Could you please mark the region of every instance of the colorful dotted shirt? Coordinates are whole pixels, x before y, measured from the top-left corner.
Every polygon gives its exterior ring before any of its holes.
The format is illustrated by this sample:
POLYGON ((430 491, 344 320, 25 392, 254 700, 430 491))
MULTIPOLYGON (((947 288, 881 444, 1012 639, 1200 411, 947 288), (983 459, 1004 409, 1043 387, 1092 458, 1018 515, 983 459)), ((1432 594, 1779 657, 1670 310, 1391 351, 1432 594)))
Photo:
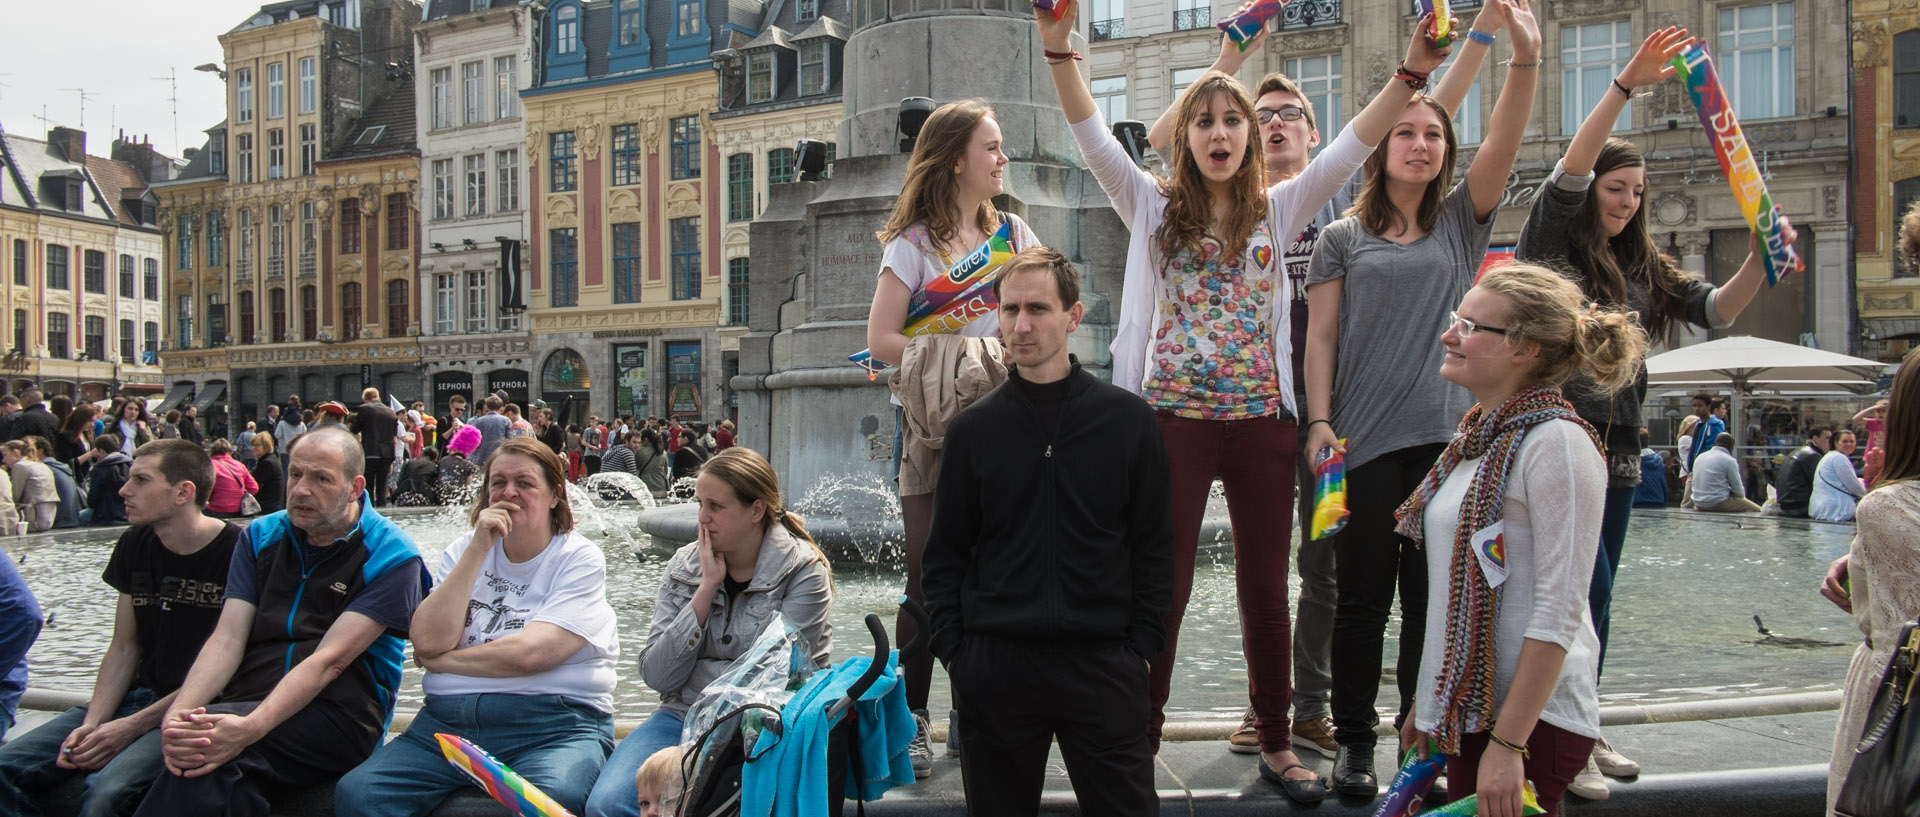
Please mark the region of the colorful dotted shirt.
POLYGON ((1210 236, 1169 260, 1162 276, 1152 356, 1142 392, 1151 406, 1191 419, 1228 420, 1255 418, 1285 411, 1275 371, 1275 303, 1285 303, 1287 294, 1276 273, 1277 253, 1264 221, 1260 222, 1242 257, 1222 257, 1222 245, 1210 236))

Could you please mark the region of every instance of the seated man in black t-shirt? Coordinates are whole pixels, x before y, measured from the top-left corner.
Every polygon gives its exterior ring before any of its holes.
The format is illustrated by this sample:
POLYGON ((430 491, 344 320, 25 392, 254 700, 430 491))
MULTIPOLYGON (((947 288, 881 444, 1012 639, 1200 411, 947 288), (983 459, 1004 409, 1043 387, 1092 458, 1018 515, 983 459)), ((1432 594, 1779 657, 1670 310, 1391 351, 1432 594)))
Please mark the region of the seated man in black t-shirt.
POLYGON ((89 705, 75 708, 0 748, 0 814, 37 814, 30 799, 76 775, 90 775, 80 814, 104 817, 130 808, 163 770, 159 728, 193 660, 219 620, 231 555, 245 531, 202 513, 214 481, 210 457, 195 443, 177 439, 151 442, 136 450, 128 482, 121 492, 132 526, 119 538, 102 578, 119 593, 114 633, 100 666, 89 705))

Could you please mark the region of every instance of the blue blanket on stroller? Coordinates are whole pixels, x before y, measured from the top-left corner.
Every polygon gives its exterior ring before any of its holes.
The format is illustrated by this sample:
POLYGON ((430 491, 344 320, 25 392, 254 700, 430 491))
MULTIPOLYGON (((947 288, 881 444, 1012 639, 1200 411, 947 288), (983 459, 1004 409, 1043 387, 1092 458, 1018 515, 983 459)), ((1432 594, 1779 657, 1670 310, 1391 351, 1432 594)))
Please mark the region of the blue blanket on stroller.
MULTIPOLYGON (((782 709, 783 735, 762 732, 754 752, 766 752, 745 765, 742 775, 742 817, 829 817, 827 805, 829 731, 834 725, 827 716, 827 709, 842 698, 872 662, 868 656, 854 656, 815 674, 782 709)), ((907 749, 917 730, 898 673, 898 652, 890 652, 886 669, 844 717, 857 717, 860 767, 848 770, 845 797, 872 801, 894 786, 916 782, 907 749)))

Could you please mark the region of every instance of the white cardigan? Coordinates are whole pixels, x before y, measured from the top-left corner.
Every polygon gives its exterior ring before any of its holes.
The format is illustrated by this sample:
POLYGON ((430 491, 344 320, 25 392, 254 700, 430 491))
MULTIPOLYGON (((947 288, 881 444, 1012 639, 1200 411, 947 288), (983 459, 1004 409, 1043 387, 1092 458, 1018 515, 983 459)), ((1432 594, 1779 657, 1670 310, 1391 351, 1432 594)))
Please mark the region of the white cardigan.
MULTIPOLYGON (((1154 236, 1163 220, 1167 200, 1156 177, 1134 164, 1097 113, 1069 126, 1088 166, 1131 234, 1118 323, 1111 346, 1113 383, 1137 395, 1142 393, 1151 339, 1153 314, 1162 294, 1154 257, 1154 236)), ((1301 232, 1365 162, 1374 149, 1360 141, 1349 124, 1308 166, 1300 176, 1273 184, 1268 191, 1268 230, 1276 244, 1283 247, 1301 232)), ((1281 303, 1275 310, 1273 361, 1291 360, 1290 309, 1281 303)), ((1291 365, 1275 365, 1279 391, 1290 412, 1295 412, 1291 365)), ((1278 293, 1285 286, 1282 260, 1277 252, 1262 273, 1275 281, 1278 293)))

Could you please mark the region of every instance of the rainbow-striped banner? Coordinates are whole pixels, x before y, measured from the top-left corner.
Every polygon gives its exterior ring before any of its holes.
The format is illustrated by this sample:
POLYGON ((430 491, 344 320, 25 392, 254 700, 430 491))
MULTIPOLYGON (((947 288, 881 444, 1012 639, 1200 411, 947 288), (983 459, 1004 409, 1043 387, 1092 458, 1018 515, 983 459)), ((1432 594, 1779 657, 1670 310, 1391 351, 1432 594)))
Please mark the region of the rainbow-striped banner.
POLYGON ((1688 88, 1706 131, 1710 134, 1715 153, 1750 229, 1761 237, 1766 247, 1765 266, 1769 287, 1790 273, 1804 270, 1804 264, 1785 237, 1788 220, 1771 197, 1708 53, 1704 42, 1697 40, 1672 61, 1688 88))
POLYGON ((1280 15, 1286 0, 1256 0, 1243 10, 1231 16, 1216 26, 1223 31, 1236 43, 1240 51, 1245 51, 1250 45, 1253 38, 1258 35, 1264 25, 1280 15))
MULTIPOLYGON (((989 239, 949 268, 943 276, 930 281, 910 299, 903 333, 910 338, 921 335, 958 333, 974 320, 995 311, 999 305, 992 287, 1006 261, 1014 255, 1012 244, 1012 221, 1008 218, 989 239)), ((864 349, 848 357, 850 361, 867 369, 870 378, 887 367, 885 363, 872 358, 870 350, 864 349)))
POLYGON ((1435 48, 1449 46, 1454 38, 1451 28, 1451 13, 1448 0, 1420 0, 1420 9, 1423 14, 1431 13, 1434 18, 1428 33, 1430 41, 1435 48))
POLYGON ((515 817, 573 817, 571 813, 538 788, 465 738, 445 733, 434 733, 438 743, 447 760, 471 778, 515 817))

